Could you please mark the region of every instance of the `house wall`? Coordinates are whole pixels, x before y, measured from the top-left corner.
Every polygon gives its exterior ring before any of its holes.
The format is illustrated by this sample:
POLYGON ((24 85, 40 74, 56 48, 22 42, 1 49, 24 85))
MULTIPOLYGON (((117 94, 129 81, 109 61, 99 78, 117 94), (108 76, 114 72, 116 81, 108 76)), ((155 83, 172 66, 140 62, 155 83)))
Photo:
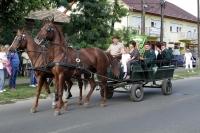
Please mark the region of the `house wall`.
MULTIPOLYGON (((167 47, 171 47, 173 50, 175 45, 175 43, 179 43, 181 42, 178 40, 182 40, 184 39, 189 41, 193 39, 194 38, 188 38, 187 35, 189 28, 187 27, 190 27, 191 31, 191 33, 197 35, 197 23, 194 23, 181 20, 169 18, 164 18, 164 36, 163 41, 166 42, 167 46, 167 47), (181 28, 181 31, 175 32, 171 31, 170 30, 170 26, 174 26, 174 25, 181 28), (196 31, 193 30, 196 29, 196 31), (170 44, 173 43, 174 43, 174 44, 170 44)), ((138 22, 136 18, 135 22, 136 21, 135 23, 133 17, 137 17, 141 19, 141 13, 137 12, 133 12, 129 14, 121 19, 121 23, 116 23, 115 25, 115 29, 119 29, 123 27, 123 26, 127 27, 128 26, 137 28, 139 24, 140 25, 141 25, 141 21, 138 22)), ((145 17, 145 24, 146 30, 150 27, 152 27, 152 26, 151 22, 154 21, 159 22, 161 18, 158 16, 150 14, 146 14, 145 17)), ((185 45, 184 47, 179 47, 179 52, 182 53, 185 51, 185 45)), ((160 40, 159 36, 156 38, 154 38, 154 41, 158 41, 160 40)), ((158 24, 157 28, 160 28, 160 25, 158 24)), ((149 32, 148 31, 144 31, 147 32, 149 32)), ((195 40, 198 38, 194 39, 195 40)), ((175 30, 177 31, 177 29, 175 30)), ((145 33, 147 34, 149 33, 145 33)), ((180 44, 178 45, 180 46, 180 44)))

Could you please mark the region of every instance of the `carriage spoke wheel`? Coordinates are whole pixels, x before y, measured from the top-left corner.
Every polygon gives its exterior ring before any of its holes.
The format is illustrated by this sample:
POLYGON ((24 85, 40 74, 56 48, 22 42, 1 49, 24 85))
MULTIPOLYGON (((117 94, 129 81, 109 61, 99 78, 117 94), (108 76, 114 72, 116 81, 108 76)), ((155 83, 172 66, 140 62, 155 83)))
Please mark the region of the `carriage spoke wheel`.
POLYGON ((144 95, 144 91, 142 85, 138 84, 133 84, 135 85, 131 85, 130 95, 130 99, 135 102, 138 102, 142 100, 144 95))
MULTIPOLYGON (((113 93, 113 87, 107 87, 107 99, 111 99, 113 95, 114 91, 113 93)), ((103 99, 104 96, 104 90, 100 85, 100 94, 103 99)))
POLYGON ((163 95, 170 95, 172 92, 172 84, 170 80, 165 79, 162 83, 162 89, 161 87, 163 95))

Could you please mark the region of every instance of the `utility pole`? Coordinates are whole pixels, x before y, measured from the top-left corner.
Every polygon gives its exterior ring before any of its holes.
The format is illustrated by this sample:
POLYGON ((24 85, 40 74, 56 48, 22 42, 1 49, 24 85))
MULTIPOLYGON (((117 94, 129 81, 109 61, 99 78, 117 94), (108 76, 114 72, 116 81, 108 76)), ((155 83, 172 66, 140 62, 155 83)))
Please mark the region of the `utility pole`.
POLYGON ((197 64, 196 64, 199 69, 200 67, 200 4, 199 0, 197 0, 197 12, 198 16, 197 20, 198 32, 198 57, 196 61, 197 64))
POLYGON ((145 2, 146 4, 145 0, 141 0, 141 7, 142 11, 141 18, 141 34, 144 35, 145 33, 145 9, 146 7, 145 2))
POLYGON ((165 4, 165 0, 161 0, 161 21, 160 34, 160 42, 163 43, 163 37, 164 37, 163 33, 164 29, 163 31, 163 26, 164 12, 165 4))

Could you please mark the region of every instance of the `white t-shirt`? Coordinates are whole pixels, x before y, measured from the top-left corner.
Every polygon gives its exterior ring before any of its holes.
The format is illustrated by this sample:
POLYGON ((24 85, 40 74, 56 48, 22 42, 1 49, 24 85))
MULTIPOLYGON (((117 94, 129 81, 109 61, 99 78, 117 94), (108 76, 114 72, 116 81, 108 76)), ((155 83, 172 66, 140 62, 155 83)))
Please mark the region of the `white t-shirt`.
POLYGON ((117 44, 111 44, 107 50, 105 51, 110 52, 111 55, 114 55, 121 52, 121 51, 124 46, 122 43, 118 42, 117 44))
POLYGON ((31 63, 31 62, 27 53, 25 52, 23 52, 21 56, 22 58, 23 56, 23 64, 30 63, 31 63), (24 58, 25 58, 25 59, 24 60, 24 58), (28 62, 27 63, 27 61, 28 61, 28 62))
MULTIPOLYGON (((7 56, 5 52, 0 52, 0 59, 5 60, 7 60, 7 56)), ((0 69, 3 69, 4 65, 3 67, 3 63, 0 62, 0 69)))
POLYGON ((185 55, 185 59, 186 61, 190 61, 192 57, 192 55, 189 51, 188 54, 186 51, 185 55))

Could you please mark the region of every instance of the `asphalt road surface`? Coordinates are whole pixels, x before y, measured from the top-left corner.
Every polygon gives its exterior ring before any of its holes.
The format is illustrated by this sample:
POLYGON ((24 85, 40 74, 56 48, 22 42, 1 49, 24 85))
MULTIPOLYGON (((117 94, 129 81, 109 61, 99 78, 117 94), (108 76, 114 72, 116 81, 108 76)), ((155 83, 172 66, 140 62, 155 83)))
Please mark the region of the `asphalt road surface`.
POLYGON ((128 94, 120 93, 115 93, 112 99, 107 100, 107 107, 100 108, 101 98, 98 91, 95 90, 90 100, 90 104, 88 108, 84 108, 84 105, 76 105, 78 92, 75 85, 72 92, 74 97, 68 101, 70 110, 66 111, 62 108, 60 116, 54 116, 54 109, 51 109, 51 102, 49 98, 40 100, 36 113, 32 114, 29 112, 34 100, 32 99, 20 101, 14 104, 4 105, 0 105, 0 133, 200 133, 200 78, 191 78, 182 80, 172 81, 173 87, 173 93, 169 96, 162 95, 161 90, 154 88, 145 88, 145 93, 143 101, 139 102, 132 102, 130 99, 128 94))

